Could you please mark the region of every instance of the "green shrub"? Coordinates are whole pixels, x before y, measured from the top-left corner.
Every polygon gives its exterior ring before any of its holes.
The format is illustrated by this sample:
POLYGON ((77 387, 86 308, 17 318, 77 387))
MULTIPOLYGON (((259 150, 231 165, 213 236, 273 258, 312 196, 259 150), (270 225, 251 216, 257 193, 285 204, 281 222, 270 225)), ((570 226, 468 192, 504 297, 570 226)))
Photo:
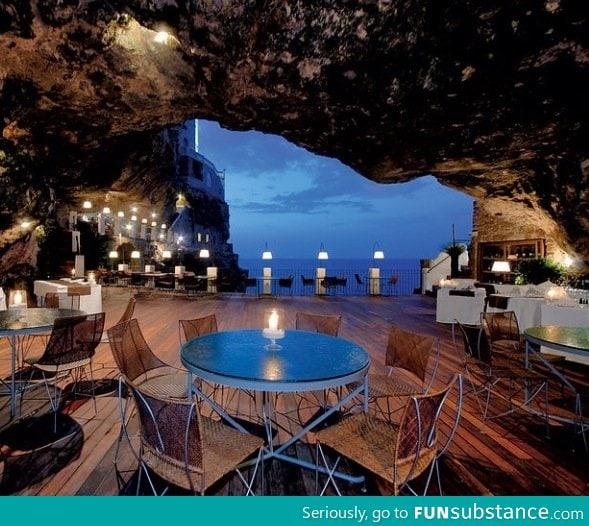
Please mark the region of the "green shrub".
POLYGON ((554 283, 561 283, 565 275, 565 267, 546 258, 525 259, 518 263, 515 272, 515 283, 520 285, 523 284, 539 284, 549 280, 554 283))

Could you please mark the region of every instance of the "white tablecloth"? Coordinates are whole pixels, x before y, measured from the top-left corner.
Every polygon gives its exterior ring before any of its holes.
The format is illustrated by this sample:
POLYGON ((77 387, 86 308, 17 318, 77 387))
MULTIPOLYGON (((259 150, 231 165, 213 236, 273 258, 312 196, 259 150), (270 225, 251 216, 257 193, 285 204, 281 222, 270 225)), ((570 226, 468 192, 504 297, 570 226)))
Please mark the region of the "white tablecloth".
POLYGON ((489 304, 487 308, 487 312, 502 312, 506 310, 510 310, 514 311, 517 318, 520 331, 521 332, 530 327, 541 325, 541 307, 545 302, 544 298, 530 297, 518 297, 514 296, 507 299, 507 304, 506 309, 504 309, 493 307, 489 304))
POLYGON ((561 306, 550 303, 545 303, 541 309, 541 325, 545 326, 552 325, 574 327, 589 327, 589 306, 582 307, 580 306, 561 306))
POLYGON ((37 302, 38 306, 42 306, 44 302, 45 294, 49 292, 60 293, 60 308, 71 308, 71 299, 67 297, 68 287, 90 286, 90 294, 79 296, 80 300, 79 308, 76 304, 74 307, 89 314, 102 312, 102 306, 101 285, 95 284, 83 283, 67 281, 61 281, 59 282, 38 280, 34 282, 34 292, 37 297, 37 302))
POLYGON ((465 324, 479 325, 481 311, 483 313, 486 293, 485 289, 478 288, 474 290, 474 296, 450 295, 450 291, 454 289, 442 288, 437 291, 436 312, 436 321, 440 323, 451 323, 455 320, 465 324))

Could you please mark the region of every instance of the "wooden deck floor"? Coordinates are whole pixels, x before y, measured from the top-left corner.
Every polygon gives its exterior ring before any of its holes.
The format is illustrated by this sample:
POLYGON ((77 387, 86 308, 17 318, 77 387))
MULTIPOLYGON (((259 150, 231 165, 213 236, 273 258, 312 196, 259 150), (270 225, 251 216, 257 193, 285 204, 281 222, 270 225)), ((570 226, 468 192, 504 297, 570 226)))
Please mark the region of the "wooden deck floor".
MULTIPOLYGON (((113 463, 119 431, 119 420, 116 387, 117 372, 108 344, 101 344, 94 360, 95 376, 99 381, 96 416, 92 402, 78 400, 66 404, 60 416, 58 434, 52 432, 53 419, 45 402, 33 400, 34 390, 25 394, 22 404, 23 419, 17 423, 8 421, 8 397, 0 397, 0 494, 39 495, 112 495, 133 493, 136 462, 127 445, 123 444, 118 472, 113 463)), ((521 412, 487 423, 482 432, 480 411, 473 395, 465 398, 460 426, 441 467, 444 494, 454 495, 589 495, 589 458, 580 439, 570 428, 551 422, 548 439, 542 421, 521 412)), ((197 299, 140 297, 134 312, 150 345, 168 363, 179 365, 178 320, 216 313, 220 329, 261 327, 264 308, 277 305, 284 309, 288 319, 287 327, 294 327, 295 311, 342 314, 343 318, 340 336, 357 342, 370 353, 374 370, 382 369, 387 336, 391 323, 441 338, 442 358, 435 385, 440 387, 455 372, 461 372, 461 357, 453 346, 450 327, 435 323, 435 299, 418 296, 390 297, 327 297, 250 298, 226 296, 217 298, 197 299)), ((273 460, 265 465, 266 495, 314 495, 314 472, 273 460)), ((107 314, 107 327, 118 319, 131 292, 127 289, 111 288, 104 291, 104 308, 107 314)), ((237 479, 230 477, 213 489, 214 495, 243 494, 237 479)), ((588 384, 588 368, 578 365, 567 365, 567 374, 580 383, 588 384)), ((10 372, 6 340, 0 342, 0 378, 6 378, 10 372)), ((289 453, 312 461, 313 449, 303 441, 289 453)), ((387 486, 368 476, 366 489, 368 494, 386 492, 387 486)), ((346 484, 343 489, 350 495, 362 495, 362 488, 346 484)), ((556 407, 560 391, 556 382, 549 391, 556 407)), ((447 410, 452 411, 456 401, 453 397, 447 410)), ((429 494, 437 494, 435 484, 429 494)))

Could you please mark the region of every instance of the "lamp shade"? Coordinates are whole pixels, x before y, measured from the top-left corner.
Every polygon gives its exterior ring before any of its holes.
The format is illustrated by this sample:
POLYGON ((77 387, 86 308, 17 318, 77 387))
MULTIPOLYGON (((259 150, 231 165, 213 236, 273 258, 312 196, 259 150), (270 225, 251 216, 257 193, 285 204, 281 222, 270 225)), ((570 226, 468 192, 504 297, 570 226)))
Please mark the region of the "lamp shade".
POLYGON ((138 251, 132 251, 131 254, 131 258, 134 259, 139 259, 140 257, 140 252, 138 251))
POLYGON ((170 250, 164 250, 162 253, 162 258, 165 259, 169 259, 173 256, 172 255, 170 250))
POLYGON ((91 209, 92 207, 92 205, 90 201, 84 201, 82 206, 84 210, 85 209, 91 209))
POLYGON ((262 254, 262 260, 272 260, 272 253, 269 248, 267 243, 266 242, 264 250, 262 254))
POLYGON ((325 249, 323 243, 321 243, 319 252, 317 258, 319 260, 327 260, 329 257, 328 253, 325 249))
POLYGON ((201 249, 199 253, 199 257, 202 258, 208 258, 210 257, 210 253, 208 249, 201 249))
POLYGON ((116 251, 110 251, 109 254, 109 258, 113 259, 117 259, 118 257, 118 252, 116 251))
POLYGON ((503 273, 507 273, 511 271, 509 262, 507 261, 494 261, 491 270, 493 272, 503 273))

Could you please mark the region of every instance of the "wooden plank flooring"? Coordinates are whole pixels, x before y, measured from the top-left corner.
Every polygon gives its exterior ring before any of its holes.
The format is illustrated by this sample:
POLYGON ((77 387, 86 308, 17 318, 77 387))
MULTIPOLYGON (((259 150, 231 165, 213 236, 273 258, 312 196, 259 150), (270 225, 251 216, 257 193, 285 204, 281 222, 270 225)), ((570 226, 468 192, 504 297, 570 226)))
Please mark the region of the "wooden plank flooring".
MULTIPOLYGON (((137 462, 126 442, 122 443, 117 472, 114 461, 119 433, 119 412, 116 394, 117 371, 108 344, 101 344, 94 360, 95 377, 99 383, 96 415, 92 402, 80 399, 67 404, 60 415, 57 436, 52 431, 53 420, 41 390, 26 391, 21 405, 24 418, 19 422, 10 422, 8 416, 8 397, 0 397, 0 493, 26 495, 110 495, 133 493, 137 462)), ((138 299, 135 313, 148 342, 161 358, 179 367, 178 320, 216 314, 220 330, 262 326, 264 308, 277 305, 285 310, 288 327, 294 327, 295 312, 300 311, 343 315, 340 337, 356 341, 371 354, 373 371, 384 370, 384 355, 389 327, 394 323, 414 331, 440 337, 442 358, 434 387, 440 387, 455 373, 462 370, 461 354, 454 349, 450 327, 435 323, 435 299, 419 296, 389 297, 325 297, 252 298, 237 296, 193 299, 143 296, 138 299)), ((482 431, 481 413, 473 395, 465 397, 459 429, 441 466, 444 494, 462 495, 589 495, 589 458, 580 439, 570 428, 551 421, 548 430, 541 420, 521 412, 487 423, 482 431)), ((283 462, 274 461, 265 463, 266 495, 314 495, 315 473, 283 462)), ((123 288, 104 288, 104 307, 107 314, 107 327, 120 317, 131 291, 123 288)), ((366 488, 343 484, 348 495, 378 494, 388 491, 385 483, 368 476, 366 488)), ((229 477, 213 489, 212 493, 222 495, 243 494, 243 489, 236 477, 229 477)), ((288 453, 312 462, 314 453, 311 434, 307 441, 298 443, 288 453)), ((588 367, 567 363, 566 372, 577 382, 588 387, 588 367)), ((5 339, 0 344, 0 379, 9 376, 8 346, 5 339)), ((282 411, 292 411, 297 404, 294 394, 279 397, 282 411)), ((456 400, 454 395, 444 415, 443 433, 447 434, 456 400)), ((296 421, 284 420, 278 430, 279 438, 288 428, 296 429, 296 421)), ((556 407, 560 388, 555 381, 549 391, 556 407)), ((30 353, 40 352, 41 341, 34 341, 30 353)), ((248 398, 243 396, 238 401, 244 411, 248 398)), ((357 468, 350 465, 345 467, 356 474, 357 468)), ((435 483, 430 489, 430 494, 437 494, 435 483)), ((501 409, 498 402, 492 409, 501 409)))

